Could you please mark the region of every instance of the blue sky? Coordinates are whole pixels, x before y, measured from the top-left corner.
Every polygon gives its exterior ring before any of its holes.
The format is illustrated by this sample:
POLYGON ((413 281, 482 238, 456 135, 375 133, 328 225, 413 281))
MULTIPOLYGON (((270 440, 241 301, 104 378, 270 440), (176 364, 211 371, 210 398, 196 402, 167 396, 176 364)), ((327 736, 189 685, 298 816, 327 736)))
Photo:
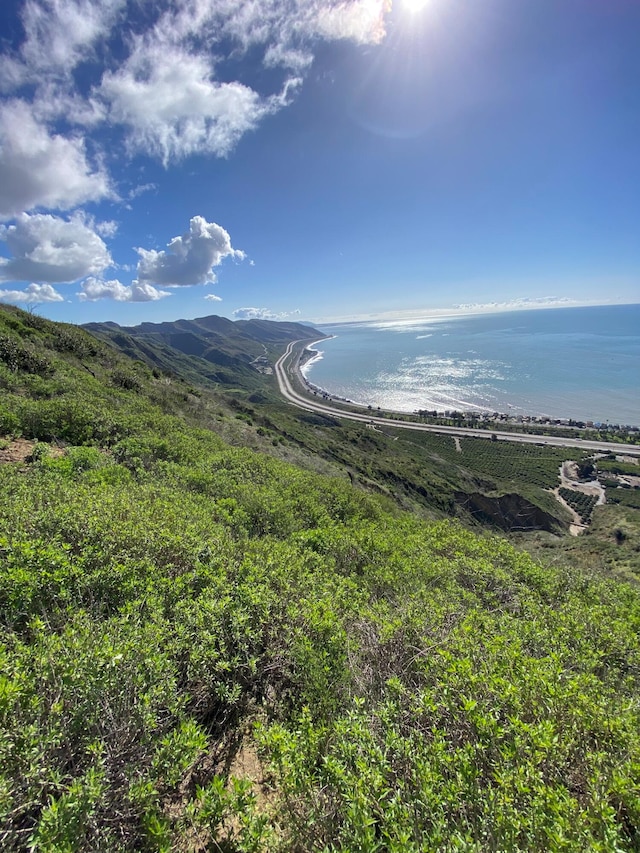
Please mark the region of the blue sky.
POLYGON ((109 320, 124 324, 217 314, 321 321, 479 306, 500 307, 640 301, 640 3, 636 0, 178 0, 154 2, 118 0, 3 0, 0 16, 0 299, 70 323, 109 320))

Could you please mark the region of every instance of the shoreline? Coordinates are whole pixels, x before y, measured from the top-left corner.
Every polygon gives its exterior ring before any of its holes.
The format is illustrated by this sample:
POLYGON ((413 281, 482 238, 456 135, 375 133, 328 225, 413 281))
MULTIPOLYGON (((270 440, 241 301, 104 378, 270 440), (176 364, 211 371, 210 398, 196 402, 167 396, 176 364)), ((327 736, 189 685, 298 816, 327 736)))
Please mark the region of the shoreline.
POLYGON ((362 404, 334 394, 330 394, 327 390, 311 382, 308 378, 303 368, 310 368, 314 362, 322 359, 323 354, 313 349, 315 345, 324 341, 335 337, 335 335, 330 335, 312 343, 304 347, 297 360, 295 368, 300 380, 306 387, 309 390, 315 394, 320 394, 325 399, 329 399, 366 409, 366 404, 362 404))
POLYGON ((310 381, 304 369, 312 366, 315 361, 322 359, 323 353, 313 349, 318 343, 337 337, 334 335, 328 335, 303 347, 295 364, 295 369, 300 381, 306 389, 314 395, 320 395, 324 399, 346 404, 366 411, 387 412, 392 415, 408 416, 415 415, 438 421, 443 420, 461 419, 475 421, 480 425, 492 423, 503 426, 530 427, 553 429, 595 430, 600 432, 621 431, 628 433, 640 433, 640 425, 630 424, 613 424, 573 418, 560 418, 544 415, 515 414, 493 411, 479 407, 471 410, 453 409, 438 410, 434 409, 400 410, 358 402, 330 392, 326 389, 310 381))

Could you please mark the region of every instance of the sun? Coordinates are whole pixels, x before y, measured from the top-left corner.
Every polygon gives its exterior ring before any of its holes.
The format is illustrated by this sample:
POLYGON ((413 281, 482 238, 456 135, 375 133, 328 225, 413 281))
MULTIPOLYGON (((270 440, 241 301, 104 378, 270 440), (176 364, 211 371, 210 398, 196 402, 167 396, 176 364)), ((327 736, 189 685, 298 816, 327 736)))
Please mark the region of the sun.
POLYGON ((408 11, 412 13, 416 13, 420 11, 428 4, 429 0, 402 0, 403 7, 408 11))

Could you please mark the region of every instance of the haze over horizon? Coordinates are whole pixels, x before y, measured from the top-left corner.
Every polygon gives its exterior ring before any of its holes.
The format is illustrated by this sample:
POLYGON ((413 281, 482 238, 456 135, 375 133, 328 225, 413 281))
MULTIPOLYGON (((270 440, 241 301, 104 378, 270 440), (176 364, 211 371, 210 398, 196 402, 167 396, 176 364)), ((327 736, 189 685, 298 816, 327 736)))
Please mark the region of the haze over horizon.
POLYGON ((79 323, 110 320, 125 325, 207 315, 330 322, 350 318, 417 315, 429 311, 472 311, 640 301, 639 221, 640 55, 640 3, 626 0, 360 0, 166 0, 145 8, 124 0, 8 0, 0 10, 0 301, 30 307, 53 319, 79 323))

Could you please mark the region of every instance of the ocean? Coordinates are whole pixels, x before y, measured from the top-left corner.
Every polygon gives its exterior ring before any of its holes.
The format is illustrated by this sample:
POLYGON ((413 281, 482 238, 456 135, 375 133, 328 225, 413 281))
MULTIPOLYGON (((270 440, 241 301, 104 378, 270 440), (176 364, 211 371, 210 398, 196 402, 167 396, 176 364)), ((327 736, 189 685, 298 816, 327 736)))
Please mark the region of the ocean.
POLYGON ((640 426, 640 305, 608 306, 530 310, 403 321, 349 323, 318 327, 323 333, 336 336, 313 345, 318 355, 304 365, 303 372, 309 382, 331 394, 364 405, 405 412, 423 409, 503 412, 626 425, 640 426))

